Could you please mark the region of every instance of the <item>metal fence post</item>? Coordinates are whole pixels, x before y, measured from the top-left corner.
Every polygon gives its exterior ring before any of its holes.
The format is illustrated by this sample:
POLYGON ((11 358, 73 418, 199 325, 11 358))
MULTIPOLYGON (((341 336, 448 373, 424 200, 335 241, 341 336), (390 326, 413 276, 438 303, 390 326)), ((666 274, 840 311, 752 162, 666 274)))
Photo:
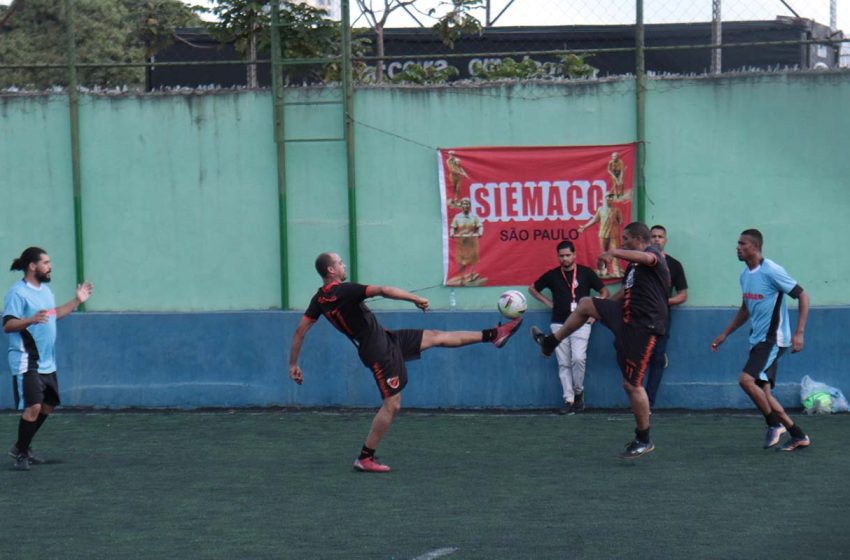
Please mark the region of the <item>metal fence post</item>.
POLYGON ((278 0, 273 0, 271 4, 271 61, 274 131, 276 151, 279 221, 280 296, 282 309, 287 309, 289 305, 288 272, 288 222, 287 215, 285 141, 284 118, 284 96, 281 72, 281 45, 279 32, 280 20, 280 8, 278 0))
MULTIPOLYGON (((85 282, 84 255, 82 219, 81 180, 81 160, 79 118, 79 106, 76 41, 74 19, 74 0, 65 0, 67 64, 68 74, 68 87, 71 145, 72 182, 73 186, 76 269, 76 279, 78 284, 85 282)), ((85 303, 78 306, 81 311, 85 311, 85 303)))
POLYGON ((355 175, 355 149, 353 125, 354 106, 353 101, 353 84, 350 17, 349 0, 341 0, 342 77, 344 136, 346 148, 349 229, 350 275, 352 281, 357 281, 359 277, 357 233, 356 184, 355 175))
POLYGON ((636 0, 636 27, 635 32, 636 44, 635 48, 636 56, 636 137, 637 147, 635 177, 636 185, 636 197, 637 221, 645 223, 645 180, 644 169, 646 156, 645 139, 645 109, 646 83, 645 60, 645 33, 643 11, 643 0, 636 0))

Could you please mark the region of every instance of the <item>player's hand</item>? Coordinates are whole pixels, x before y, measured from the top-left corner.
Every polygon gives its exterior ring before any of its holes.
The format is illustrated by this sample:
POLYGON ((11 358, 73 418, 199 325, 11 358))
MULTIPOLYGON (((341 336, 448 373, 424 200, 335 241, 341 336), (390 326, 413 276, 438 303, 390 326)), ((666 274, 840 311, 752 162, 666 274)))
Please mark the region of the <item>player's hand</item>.
POLYGON ((724 343, 726 339, 726 335, 722 334, 720 335, 714 339, 710 346, 713 352, 717 352, 719 348, 720 345, 724 343))
POLYGON ((40 310, 34 315, 30 318, 31 324, 46 323, 49 321, 50 311, 46 310, 40 310))
POLYGON ((301 385, 303 381, 303 373, 301 369, 298 365, 289 365, 289 377, 299 385, 301 385))
POLYGON ((417 307, 423 311, 427 311, 429 308, 429 301, 425 298, 418 297, 414 302, 414 303, 417 307))
POLYGON ((610 251, 601 252, 598 258, 605 261, 605 262, 610 263, 614 258, 614 254, 610 251))
POLYGON ((804 337, 803 333, 795 333, 792 337, 792 353, 801 352, 804 346, 804 337))
POLYGON ((93 286, 90 282, 87 281, 78 285, 76 291, 76 298, 81 304, 86 302, 90 297, 92 292, 93 286))
POLYGON ((586 324, 591 325, 593 325, 596 321, 597 320, 593 317, 588 318, 588 319, 586 324))

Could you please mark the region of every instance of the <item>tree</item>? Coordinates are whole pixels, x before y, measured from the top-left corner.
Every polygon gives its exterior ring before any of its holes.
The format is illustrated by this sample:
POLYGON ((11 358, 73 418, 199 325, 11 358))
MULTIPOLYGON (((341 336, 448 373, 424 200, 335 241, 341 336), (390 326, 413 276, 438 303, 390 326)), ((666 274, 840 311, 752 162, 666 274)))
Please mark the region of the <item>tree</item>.
MULTIPOLYGON (((440 6, 447 6, 451 9, 439 19, 432 28, 445 45, 453 50, 455 42, 464 35, 482 35, 483 28, 479 20, 471 15, 470 11, 484 7, 484 0, 452 0, 440 2, 440 6)), ((434 17, 437 8, 429 10, 428 16, 434 17)))
MULTIPOLYGON (((297 1, 281 0, 280 20, 281 52, 282 59, 319 58, 338 57, 342 51, 342 37, 340 23, 329 19, 326 10, 315 8, 297 1)), ((209 11, 217 16, 218 21, 205 24, 212 36, 222 43, 233 43, 238 52, 249 61, 256 60, 256 52, 269 52, 271 48, 271 19, 269 7, 270 0, 218 0, 209 11)), ((300 79, 305 80, 327 81, 338 80, 340 75, 339 63, 330 62, 318 68, 287 68, 285 77, 288 82, 300 79)), ((368 41, 360 37, 352 37, 352 50, 355 56, 363 56, 368 41)), ((359 62, 355 69, 355 74, 362 77, 365 73, 365 64, 359 62)), ((248 84, 257 84, 249 79, 248 84)))
POLYGON ((398 9, 405 9, 413 4, 417 0, 380 0, 383 4, 383 8, 374 9, 374 0, 356 0, 358 6, 364 16, 376 35, 376 52, 375 81, 379 83, 383 81, 384 38, 384 30, 388 19, 391 13, 398 9))
MULTIPOLYGON (((141 62, 173 40, 174 27, 198 25, 201 19, 188 7, 178 0, 75 0, 75 24, 78 61, 82 63, 120 63, 141 62)), ((67 60, 66 19, 64 3, 56 0, 17 0, 13 5, 0 9, 0 21, 5 20, 5 24, 0 28, 0 61, 6 64, 65 64, 67 60)), ((144 85, 144 69, 134 67, 99 67, 82 69, 78 74, 81 85, 92 87, 123 87, 138 88, 144 85)), ((53 86, 67 86, 67 71, 63 69, 22 69, 3 71, 0 75, 0 88, 15 86, 26 89, 42 89, 53 86)))

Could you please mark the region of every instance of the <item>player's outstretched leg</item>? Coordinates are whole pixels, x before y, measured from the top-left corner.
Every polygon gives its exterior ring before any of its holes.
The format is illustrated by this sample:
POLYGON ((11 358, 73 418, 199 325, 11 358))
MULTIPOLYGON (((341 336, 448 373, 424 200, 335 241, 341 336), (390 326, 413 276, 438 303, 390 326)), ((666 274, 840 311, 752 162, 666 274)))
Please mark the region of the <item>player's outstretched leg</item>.
POLYGON ((480 331, 454 331, 424 330, 420 349, 424 350, 433 347, 459 347, 482 342, 491 342, 498 348, 504 346, 517 330, 522 323, 522 319, 518 317, 506 324, 480 331))

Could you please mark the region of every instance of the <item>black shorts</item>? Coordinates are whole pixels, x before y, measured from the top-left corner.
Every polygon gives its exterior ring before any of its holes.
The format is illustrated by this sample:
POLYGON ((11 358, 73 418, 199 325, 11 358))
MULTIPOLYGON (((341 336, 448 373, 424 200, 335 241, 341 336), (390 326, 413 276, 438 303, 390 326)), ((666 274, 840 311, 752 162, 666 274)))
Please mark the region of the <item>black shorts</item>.
POLYGON ((28 408, 36 404, 45 404, 54 407, 60 404, 58 379, 56 373, 42 374, 33 371, 12 376, 14 401, 16 409, 28 408))
POLYGON ((383 399, 400 393, 407 383, 408 379, 405 361, 420 359, 423 330, 419 329, 403 329, 405 330, 385 331, 390 343, 383 356, 367 364, 372 371, 377 385, 383 399))
POLYGON ((771 388, 775 387, 775 380, 778 367, 779 358, 784 354, 786 348, 777 346, 775 343, 765 342, 760 342, 753 346, 750 351, 748 359, 742 371, 755 378, 757 382, 770 383, 771 388))
POLYGON ((623 322, 623 305, 622 301, 597 298, 592 298, 594 305, 601 318, 601 322, 614 333, 617 361, 624 379, 631 385, 636 387, 640 386, 659 336, 639 327, 634 327, 623 322))

